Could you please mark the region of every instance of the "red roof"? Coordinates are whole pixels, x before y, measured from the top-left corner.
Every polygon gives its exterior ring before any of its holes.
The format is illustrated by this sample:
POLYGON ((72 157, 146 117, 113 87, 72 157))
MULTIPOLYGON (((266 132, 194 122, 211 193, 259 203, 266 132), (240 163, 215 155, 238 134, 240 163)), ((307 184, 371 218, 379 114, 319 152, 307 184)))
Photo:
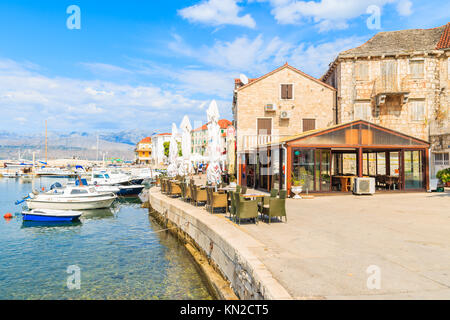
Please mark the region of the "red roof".
POLYGON ((147 138, 143 138, 140 142, 141 143, 151 143, 152 140, 151 137, 145 137, 147 138))
MULTIPOLYGON (((219 125, 221 129, 227 129, 231 124, 232 126, 232 122, 226 119, 220 119, 218 122, 219 125)), ((199 131, 203 131, 207 130, 207 125, 209 122, 193 130, 195 132, 199 131)))
POLYGON ((443 32, 439 41, 437 44, 436 49, 445 49, 450 48, 450 23, 447 23, 446 27, 443 32))
POLYGON ((157 136, 170 135, 172 134, 170 133, 161 133, 159 134, 155 135, 157 136))
MULTIPOLYGON (((249 83, 238 88, 236 90, 240 90, 249 86, 256 82, 261 80, 285 68, 288 68, 304 76, 309 79, 318 83, 334 91, 336 91, 336 89, 324 82, 305 73, 300 70, 295 68, 291 66, 286 62, 284 65, 262 76, 258 78, 249 80, 249 83)), ((236 84, 236 80, 235 78, 235 82, 236 84)))

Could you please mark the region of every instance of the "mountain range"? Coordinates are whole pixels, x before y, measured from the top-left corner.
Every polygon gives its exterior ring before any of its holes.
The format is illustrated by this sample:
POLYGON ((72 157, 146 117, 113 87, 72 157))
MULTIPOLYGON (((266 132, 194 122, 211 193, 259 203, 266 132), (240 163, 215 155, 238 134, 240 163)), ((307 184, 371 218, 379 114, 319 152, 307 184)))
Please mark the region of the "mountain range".
MULTIPOLYGON (((134 160, 134 146, 143 138, 150 134, 142 130, 126 130, 118 132, 100 132, 96 133, 80 132, 75 131, 68 133, 48 132, 48 158, 71 158, 75 157, 93 160, 99 158, 101 160, 104 154, 106 158, 120 158, 126 160, 134 160), (97 152, 97 136, 98 138, 98 155, 97 152)), ((33 151, 38 159, 45 156, 45 134, 20 134, 4 131, 0 131, 0 158, 7 159, 16 159, 19 157, 31 159, 33 151)))

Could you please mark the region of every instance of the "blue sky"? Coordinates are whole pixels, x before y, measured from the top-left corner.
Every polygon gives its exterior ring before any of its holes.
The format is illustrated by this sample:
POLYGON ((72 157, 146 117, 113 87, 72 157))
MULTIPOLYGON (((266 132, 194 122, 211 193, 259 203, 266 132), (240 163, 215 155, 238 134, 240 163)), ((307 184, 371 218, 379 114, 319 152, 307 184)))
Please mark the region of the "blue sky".
POLYGON ((222 117, 231 119, 233 79, 243 73, 250 77, 257 77, 287 62, 318 78, 326 71, 327 66, 339 52, 362 44, 377 32, 414 28, 430 28, 449 23, 450 2, 445 1, 383 0, 330 0, 310 1, 288 0, 247 0, 97 1, 93 0, 77 1, 19 1, 0 1, 0 104, 3 115, 0 119, 0 130, 22 132, 42 132, 45 118, 49 123, 49 127, 57 131, 91 131, 143 129, 152 132, 170 131, 172 121, 178 124, 187 113, 194 125, 206 121, 206 109, 211 99, 217 99, 222 117), (66 22, 69 16, 65 11, 70 4, 79 6, 81 13, 81 29, 67 29, 66 22), (381 10, 380 29, 368 28, 368 7, 374 5, 381 10))

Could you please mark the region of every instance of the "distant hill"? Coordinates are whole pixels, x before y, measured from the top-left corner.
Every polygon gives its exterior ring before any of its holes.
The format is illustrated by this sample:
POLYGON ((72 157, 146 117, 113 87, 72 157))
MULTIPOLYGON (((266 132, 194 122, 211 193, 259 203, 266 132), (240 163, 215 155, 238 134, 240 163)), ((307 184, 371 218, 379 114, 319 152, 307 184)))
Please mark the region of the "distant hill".
MULTIPOLYGON (((97 133, 78 132, 74 131, 69 133, 48 132, 48 154, 49 158, 66 158, 79 157, 84 159, 95 160, 97 156, 97 133)), ((0 158, 5 159, 14 159, 18 157, 20 152, 21 157, 30 159, 33 152, 36 152, 36 157, 41 158, 45 155, 45 138, 43 134, 34 134, 26 135, 3 131, 0 131, 0 158)), ((103 155, 107 158, 121 158, 127 160, 134 160, 134 146, 143 138, 149 135, 142 131, 138 130, 130 130, 132 131, 108 132, 99 132, 99 159, 102 159, 103 155)))

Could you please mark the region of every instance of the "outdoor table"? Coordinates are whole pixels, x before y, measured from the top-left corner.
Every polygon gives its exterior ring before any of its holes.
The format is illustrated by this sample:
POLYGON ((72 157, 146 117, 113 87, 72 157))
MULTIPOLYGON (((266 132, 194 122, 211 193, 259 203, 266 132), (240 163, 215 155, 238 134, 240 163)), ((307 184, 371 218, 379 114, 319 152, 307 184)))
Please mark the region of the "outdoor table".
POLYGON ((242 197, 247 198, 263 198, 268 195, 262 194, 242 194, 242 197))
POLYGON ((344 192, 350 191, 349 189, 351 185, 351 179, 354 177, 352 176, 333 176, 340 179, 341 183, 341 191, 344 192))

